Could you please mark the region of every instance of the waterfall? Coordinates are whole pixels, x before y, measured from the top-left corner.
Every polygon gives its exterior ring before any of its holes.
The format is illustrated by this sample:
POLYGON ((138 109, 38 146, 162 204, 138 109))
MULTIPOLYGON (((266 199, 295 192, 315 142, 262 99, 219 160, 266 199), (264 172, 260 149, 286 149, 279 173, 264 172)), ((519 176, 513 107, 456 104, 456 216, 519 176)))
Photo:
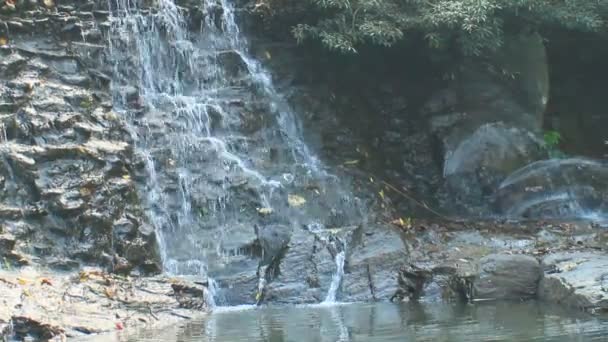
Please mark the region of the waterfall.
MULTIPOLYGON (((329 221, 339 217, 340 224, 363 221, 359 201, 343 187, 342 180, 330 173, 303 141, 299 121, 287 102, 275 89, 270 75, 259 62, 249 55, 247 41, 243 38, 235 21, 235 9, 229 1, 202 0, 202 19, 200 30, 192 32, 186 11, 170 0, 158 0, 154 8, 143 7, 144 0, 110 0, 111 26, 109 34, 114 109, 125 121, 133 139, 141 168, 145 170, 139 191, 148 220, 156 229, 164 270, 169 273, 212 277, 216 274, 237 273, 252 267, 250 262, 241 258, 241 250, 253 237, 252 221, 257 220, 259 208, 269 208, 277 220, 296 228, 305 223, 329 221), (300 208, 293 208, 286 202, 287 194, 302 192, 312 188, 323 197, 300 208)), ((332 284, 328 298, 334 298, 337 285, 332 284)))
POLYGON ((337 293, 341 283, 344 273, 345 251, 341 251, 335 256, 336 271, 333 275, 329 290, 325 299, 323 303, 335 303, 336 301, 337 293))

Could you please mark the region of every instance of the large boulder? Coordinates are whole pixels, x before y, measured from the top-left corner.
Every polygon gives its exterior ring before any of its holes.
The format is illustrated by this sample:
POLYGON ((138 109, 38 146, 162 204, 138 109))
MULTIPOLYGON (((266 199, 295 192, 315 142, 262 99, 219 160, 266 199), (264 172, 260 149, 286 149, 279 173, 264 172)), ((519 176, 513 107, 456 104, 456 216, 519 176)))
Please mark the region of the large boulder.
POLYGON ((483 207, 488 197, 492 195, 502 180, 515 170, 536 160, 544 154, 540 141, 530 131, 498 122, 485 124, 476 129, 473 133, 463 136, 458 132, 454 132, 445 138, 444 143, 445 149, 443 171, 446 183, 454 196, 470 208, 483 207))
POLYGON ((457 198, 460 210, 464 208, 473 213, 487 211, 487 197, 508 174, 531 162, 542 158, 545 154, 542 141, 538 136, 542 127, 542 118, 548 99, 549 84, 546 52, 541 38, 536 34, 522 34, 507 37, 503 46, 490 60, 491 67, 478 60, 467 60, 461 65, 456 80, 432 97, 424 108, 431 116, 430 126, 439 143, 445 181, 449 192, 457 198))
POLYGON ((536 297, 538 283, 541 277, 541 271, 539 263, 534 257, 524 255, 492 254, 481 259, 479 272, 473 284, 473 295, 475 299, 483 300, 486 299, 529 299, 536 297))

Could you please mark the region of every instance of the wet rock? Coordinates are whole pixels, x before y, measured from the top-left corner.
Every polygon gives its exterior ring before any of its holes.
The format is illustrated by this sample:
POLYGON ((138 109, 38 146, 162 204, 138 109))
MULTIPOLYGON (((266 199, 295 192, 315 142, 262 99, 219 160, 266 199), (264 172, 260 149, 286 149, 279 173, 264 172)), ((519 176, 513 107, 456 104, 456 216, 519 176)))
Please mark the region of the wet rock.
POLYGON ((227 73, 226 76, 230 78, 234 78, 239 76, 243 76, 247 70, 247 66, 240 55, 235 51, 227 51, 225 52, 221 52, 218 56, 220 63, 224 66, 227 73))
POLYGON ((271 225, 259 226, 255 225, 254 228, 257 238, 261 246, 263 253, 262 263, 265 264, 271 263, 274 259, 280 256, 285 250, 287 248, 291 238, 291 230, 288 226, 280 225, 271 225))
POLYGON ((190 309, 201 310, 207 307, 206 299, 206 295, 207 289, 203 285, 193 284, 172 284, 171 287, 180 307, 190 309))
POLYGON ((407 261, 407 256, 405 244, 397 232, 379 227, 372 226, 363 228, 362 235, 352 240, 351 244, 347 246, 347 255, 345 271, 340 299, 347 301, 355 301, 390 300, 398 292, 401 287, 399 283, 399 272, 407 261))
POLYGON ((122 217, 141 217, 141 210, 129 169, 131 151, 129 135, 108 106, 109 95, 107 71, 100 64, 104 47, 93 42, 82 42, 83 37, 89 38, 101 33, 98 28, 107 27, 103 13, 96 19, 91 11, 97 6, 92 2, 74 4, 63 2, 56 7, 55 1, 35 2, 35 11, 20 11, 28 7, 27 1, 12 2, 21 7, 0 25, 1 35, 9 34, 10 50, 0 50, 0 142, 0 201, 0 222, 7 223, 7 231, 18 237, 19 243, 8 260, 16 265, 20 259, 37 262, 58 269, 74 269, 82 263, 104 263, 103 254, 118 255, 130 265, 123 270, 139 271, 139 267, 158 270, 158 257, 153 231, 149 232, 142 221, 135 219, 129 233, 121 231, 120 223, 115 231, 111 225, 122 217), (29 228, 17 234, 17 221, 29 228), (53 8, 48 11, 40 6, 53 8), (49 37, 48 32, 58 33, 49 37), (88 7, 88 12, 79 10, 88 7))
POLYGON ((1 229, 0 231, 0 255, 5 255, 7 254, 14 249, 16 243, 16 239, 15 238, 12 234, 6 233, 1 233, 1 229))
POLYGON ((523 255, 493 254, 482 258, 479 262, 479 272, 473 283, 473 299, 478 300, 519 299, 526 299, 535 298, 538 285, 541 275, 541 270, 539 262, 534 257, 523 255))
POLYGON ((13 328, 13 332, 17 338, 33 338, 39 340, 49 340, 57 336, 64 334, 64 330, 58 326, 54 326, 48 323, 40 321, 34 318, 26 316, 14 316, 11 321, 13 328))
POLYGON ((592 311, 603 311, 608 310, 608 255, 597 252, 561 252, 548 255, 541 261, 544 274, 539 286, 539 297, 546 301, 584 309, 592 311))

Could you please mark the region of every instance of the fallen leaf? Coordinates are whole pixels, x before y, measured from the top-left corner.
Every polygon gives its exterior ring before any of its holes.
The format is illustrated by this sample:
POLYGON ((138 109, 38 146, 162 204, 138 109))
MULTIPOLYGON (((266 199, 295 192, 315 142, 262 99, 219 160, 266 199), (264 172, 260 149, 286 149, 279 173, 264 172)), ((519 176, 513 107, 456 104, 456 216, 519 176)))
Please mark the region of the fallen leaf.
POLYGON ((124 326, 122 322, 117 322, 115 325, 117 330, 123 330, 124 328, 124 326))
POLYGON ((132 177, 128 174, 126 174, 121 177, 125 180, 130 180, 131 178, 132 177))
POLYGON ((347 161, 342 164, 344 165, 354 165, 359 163, 359 160, 349 160, 351 161, 347 161))
POLYGON ((392 224, 403 229, 408 229, 412 227, 412 222, 411 218, 405 218, 407 219, 399 218, 389 222, 392 224))
POLYGON ((379 195, 383 201, 385 199, 385 195, 383 190, 380 190, 379 193, 379 195))
POLYGON ((55 5, 54 1, 52 0, 43 0, 43 3, 45 7, 50 8, 54 7, 55 5))
POLYGON ((22 290, 22 295, 26 297, 31 297, 31 292, 30 294, 29 290, 25 289, 22 290))
POLYGON ((28 284, 29 280, 28 280, 24 278, 19 278, 21 277, 17 278, 18 283, 23 286, 28 284))
POLYGON ((290 194, 288 196, 288 202, 289 206, 293 207, 297 207, 301 206, 306 203, 306 199, 303 197, 298 195, 290 194))
POLYGON ((48 278, 41 278, 40 280, 40 284, 43 285, 53 286, 53 285, 50 279, 48 278))
POLYGON ((8 38, 4 37, 0 37, 0 46, 3 46, 8 44, 8 38))
POLYGON ((258 208, 257 210, 259 214, 264 215, 268 215, 272 213, 273 211, 273 209, 272 208, 268 208, 264 207, 266 208, 258 208))
POLYGON ((112 298, 116 295, 116 291, 112 288, 107 287, 105 288, 104 289, 104 293, 108 298, 112 298))
POLYGON ((271 55, 269 51, 267 51, 266 50, 265 55, 267 59, 271 59, 271 55))

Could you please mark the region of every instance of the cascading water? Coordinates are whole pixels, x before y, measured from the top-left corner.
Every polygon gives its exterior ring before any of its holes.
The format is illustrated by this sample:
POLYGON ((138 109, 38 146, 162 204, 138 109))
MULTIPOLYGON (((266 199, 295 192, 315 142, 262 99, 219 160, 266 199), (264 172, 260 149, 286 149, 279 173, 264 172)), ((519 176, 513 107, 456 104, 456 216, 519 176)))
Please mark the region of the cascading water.
POLYGON ((336 302, 337 292, 343 277, 344 271, 345 251, 340 251, 335 258, 336 267, 336 271, 333 275, 329 290, 326 297, 324 301, 326 303, 332 303, 336 302))
MULTIPOLYGON (((259 63, 248 55, 247 42, 242 38, 235 20, 235 10, 228 1, 203 1, 200 33, 191 33, 186 12, 170 0, 159 0, 155 8, 145 8, 142 2, 127 0, 111 0, 110 52, 113 63, 113 93, 115 110, 125 117, 146 171, 141 193, 148 218, 156 229, 165 270, 170 273, 212 276, 218 273, 236 273, 252 268, 251 262, 242 257, 242 249, 252 240, 254 220, 276 220, 294 227, 314 222, 343 225, 364 220, 358 200, 344 188, 338 178, 325 171, 323 166, 303 142, 298 121, 284 98, 275 90, 270 76, 259 63), (288 194, 303 192, 305 188, 321 195, 319 200, 311 201, 302 207, 294 208, 286 199, 288 194), (272 212, 271 218, 260 218, 259 212, 272 212)), ((336 277, 341 277, 345 256, 343 252, 336 255, 336 277)), ((339 278, 331 287, 327 298, 333 302, 340 282, 339 278)))

